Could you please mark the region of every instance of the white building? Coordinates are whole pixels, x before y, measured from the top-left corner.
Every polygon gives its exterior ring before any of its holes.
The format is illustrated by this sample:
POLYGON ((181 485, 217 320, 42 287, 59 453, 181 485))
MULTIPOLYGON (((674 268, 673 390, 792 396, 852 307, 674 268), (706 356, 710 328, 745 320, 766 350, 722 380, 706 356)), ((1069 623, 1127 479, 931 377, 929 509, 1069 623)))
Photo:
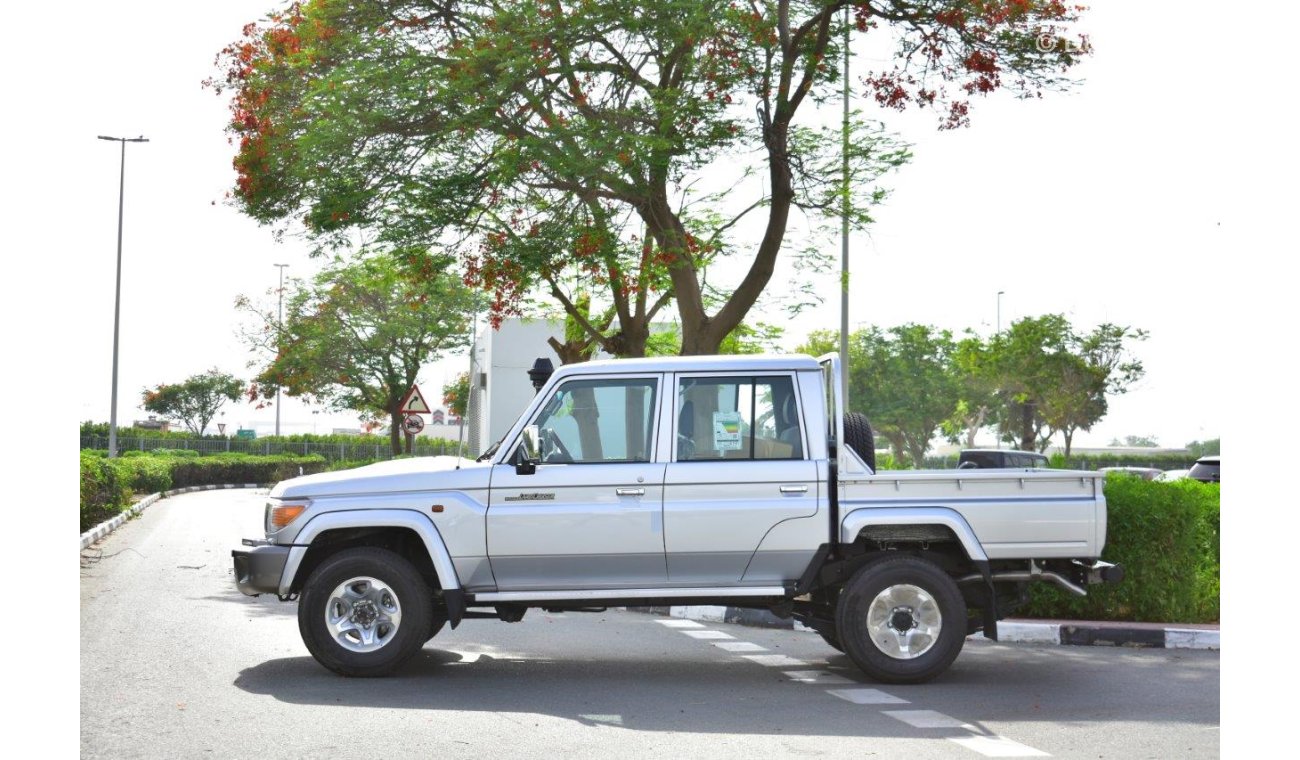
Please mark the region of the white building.
POLYGON ((472 454, 480 453, 503 436, 534 396, 535 392, 527 373, 538 357, 548 358, 556 368, 562 362, 546 340, 550 337, 563 338, 564 322, 560 320, 532 320, 510 319, 503 322, 499 330, 493 330, 489 324, 477 337, 471 376, 470 393, 466 424, 469 447, 472 454))

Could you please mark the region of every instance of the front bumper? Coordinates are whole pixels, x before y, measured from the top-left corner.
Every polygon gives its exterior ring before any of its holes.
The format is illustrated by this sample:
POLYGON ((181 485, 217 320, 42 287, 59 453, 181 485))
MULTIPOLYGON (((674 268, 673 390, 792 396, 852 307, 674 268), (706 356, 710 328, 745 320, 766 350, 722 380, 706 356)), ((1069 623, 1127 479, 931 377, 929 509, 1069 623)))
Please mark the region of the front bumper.
POLYGON ((247 550, 232 550, 233 567, 237 587, 244 595, 257 596, 263 593, 278 594, 280 582, 291 548, 286 546, 260 545, 247 550))

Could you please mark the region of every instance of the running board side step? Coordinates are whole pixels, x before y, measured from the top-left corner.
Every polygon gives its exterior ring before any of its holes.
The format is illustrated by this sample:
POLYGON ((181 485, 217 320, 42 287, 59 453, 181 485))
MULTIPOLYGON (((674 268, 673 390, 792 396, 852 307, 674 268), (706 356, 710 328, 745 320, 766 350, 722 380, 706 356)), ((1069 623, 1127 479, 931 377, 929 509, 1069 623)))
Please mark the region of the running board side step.
POLYGON ((786 597, 787 589, 781 586, 765 587, 728 587, 716 588, 704 587, 682 588, 620 589, 551 590, 473 593, 473 603, 557 601, 579 601, 613 599, 635 599, 639 598, 654 599, 682 598, 743 597, 786 597))

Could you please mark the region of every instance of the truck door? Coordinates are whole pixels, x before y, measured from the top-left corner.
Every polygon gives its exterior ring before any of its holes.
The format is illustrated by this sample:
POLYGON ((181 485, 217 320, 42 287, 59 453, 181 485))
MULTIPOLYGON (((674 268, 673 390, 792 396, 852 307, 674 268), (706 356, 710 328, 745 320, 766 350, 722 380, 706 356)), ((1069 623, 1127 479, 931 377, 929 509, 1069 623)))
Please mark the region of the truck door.
POLYGON ((664 463, 655 461, 656 424, 662 394, 660 375, 613 375, 570 379, 557 386, 529 423, 539 426, 542 461, 533 474, 518 474, 513 463, 493 466, 487 517, 487 546, 493 572, 500 591, 647 587, 666 582, 662 508, 664 463))
MULTIPOLYGON (((816 515, 818 502, 817 464, 808 458, 808 434, 801 423, 801 405, 793 373, 742 374, 704 373, 675 376, 675 451, 664 480, 664 526, 669 582, 674 584, 733 585, 741 580, 752 560, 773 565, 759 576, 779 575, 780 557, 759 557, 754 554, 768 531, 782 521, 816 515)), ((806 551, 789 556, 791 566, 807 562, 806 551)))

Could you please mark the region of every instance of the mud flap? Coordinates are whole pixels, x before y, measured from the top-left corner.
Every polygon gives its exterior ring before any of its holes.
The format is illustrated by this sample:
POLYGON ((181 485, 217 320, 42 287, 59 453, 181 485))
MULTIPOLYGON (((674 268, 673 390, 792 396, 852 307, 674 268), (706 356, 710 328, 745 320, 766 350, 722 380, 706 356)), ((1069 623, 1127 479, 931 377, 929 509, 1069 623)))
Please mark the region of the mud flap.
POLYGON ((447 608, 448 620, 453 631, 463 619, 466 608, 465 599, 465 592, 461 589, 443 590, 444 602, 447 608))
POLYGON ((984 608, 983 634, 986 639, 993 641, 998 641, 998 628, 997 624, 999 616, 997 610, 997 599, 991 572, 989 561, 974 561, 985 581, 987 593, 987 602, 984 608))

